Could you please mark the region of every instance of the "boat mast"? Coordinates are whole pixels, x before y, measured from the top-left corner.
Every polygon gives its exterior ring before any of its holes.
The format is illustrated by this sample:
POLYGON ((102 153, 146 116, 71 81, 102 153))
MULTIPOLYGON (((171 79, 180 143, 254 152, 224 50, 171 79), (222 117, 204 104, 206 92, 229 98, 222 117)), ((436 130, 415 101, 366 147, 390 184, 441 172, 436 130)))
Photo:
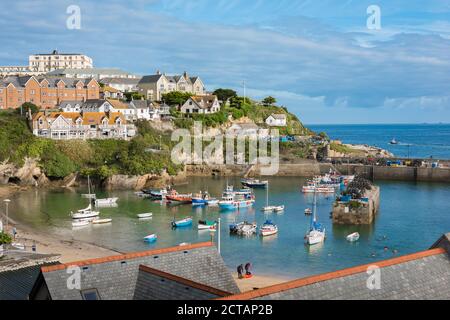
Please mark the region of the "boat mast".
POLYGON ((268 201, 268 194, 269 184, 267 184, 266 193, 266 206, 268 207, 269 206, 268 201))

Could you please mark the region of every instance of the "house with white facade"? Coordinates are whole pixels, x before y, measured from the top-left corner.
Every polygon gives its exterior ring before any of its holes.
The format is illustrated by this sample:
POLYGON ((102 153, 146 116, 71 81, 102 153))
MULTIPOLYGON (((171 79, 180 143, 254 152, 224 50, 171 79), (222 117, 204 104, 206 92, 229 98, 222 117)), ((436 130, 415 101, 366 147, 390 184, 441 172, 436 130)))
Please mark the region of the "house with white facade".
POLYGON ((83 102, 79 101, 66 101, 62 102, 59 106, 59 110, 63 112, 116 112, 116 110, 113 106, 110 101, 106 100, 98 99, 94 99, 92 100, 87 100, 83 102))
POLYGON ((123 93, 128 92, 137 92, 138 90, 137 86, 139 82, 141 79, 141 77, 133 78, 123 78, 111 77, 102 78, 102 79, 98 81, 106 86, 116 89, 123 93))
POLYGON ((184 105, 180 109, 181 113, 186 114, 211 114, 220 111, 220 104, 217 96, 213 95, 204 95, 200 96, 193 96, 186 101, 184 105))
POLYGON ((283 127, 287 125, 287 119, 286 114, 271 114, 265 121, 267 125, 275 127, 283 127))

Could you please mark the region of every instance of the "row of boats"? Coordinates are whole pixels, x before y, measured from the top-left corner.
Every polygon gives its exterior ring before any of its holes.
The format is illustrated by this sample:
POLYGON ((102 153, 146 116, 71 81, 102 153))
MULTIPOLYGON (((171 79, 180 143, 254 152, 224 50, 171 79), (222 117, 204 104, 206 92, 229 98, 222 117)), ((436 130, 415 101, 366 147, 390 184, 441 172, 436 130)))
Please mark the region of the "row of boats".
POLYGON ((302 193, 328 193, 333 194, 342 189, 346 187, 350 182, 354 180, 355 176, 353 175, 341 175, 331 170, 326 174, 321 176, 317 176, 307 181, 306 185, 302 186, 302 193))

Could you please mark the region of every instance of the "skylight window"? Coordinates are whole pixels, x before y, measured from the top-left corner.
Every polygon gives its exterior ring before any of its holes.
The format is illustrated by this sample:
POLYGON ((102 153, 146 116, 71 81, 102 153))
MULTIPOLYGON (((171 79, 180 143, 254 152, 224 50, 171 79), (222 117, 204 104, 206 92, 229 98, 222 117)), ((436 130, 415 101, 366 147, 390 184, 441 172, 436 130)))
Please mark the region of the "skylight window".
POLYGON ((85 290, 82 290, 81 293, 83 300, 101 300, 97 289, 89 289, 85 290))

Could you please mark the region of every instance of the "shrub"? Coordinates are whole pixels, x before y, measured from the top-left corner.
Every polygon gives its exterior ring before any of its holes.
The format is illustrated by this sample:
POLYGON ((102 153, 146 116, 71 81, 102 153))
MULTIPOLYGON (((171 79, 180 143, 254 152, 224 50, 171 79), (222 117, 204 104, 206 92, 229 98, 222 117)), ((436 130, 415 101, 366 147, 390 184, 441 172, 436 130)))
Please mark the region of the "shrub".
POLYGON ((10 244, 12 241, 12 240, 11 236, 3 232, 0 232, 0 245, 6 244, 10 244))

